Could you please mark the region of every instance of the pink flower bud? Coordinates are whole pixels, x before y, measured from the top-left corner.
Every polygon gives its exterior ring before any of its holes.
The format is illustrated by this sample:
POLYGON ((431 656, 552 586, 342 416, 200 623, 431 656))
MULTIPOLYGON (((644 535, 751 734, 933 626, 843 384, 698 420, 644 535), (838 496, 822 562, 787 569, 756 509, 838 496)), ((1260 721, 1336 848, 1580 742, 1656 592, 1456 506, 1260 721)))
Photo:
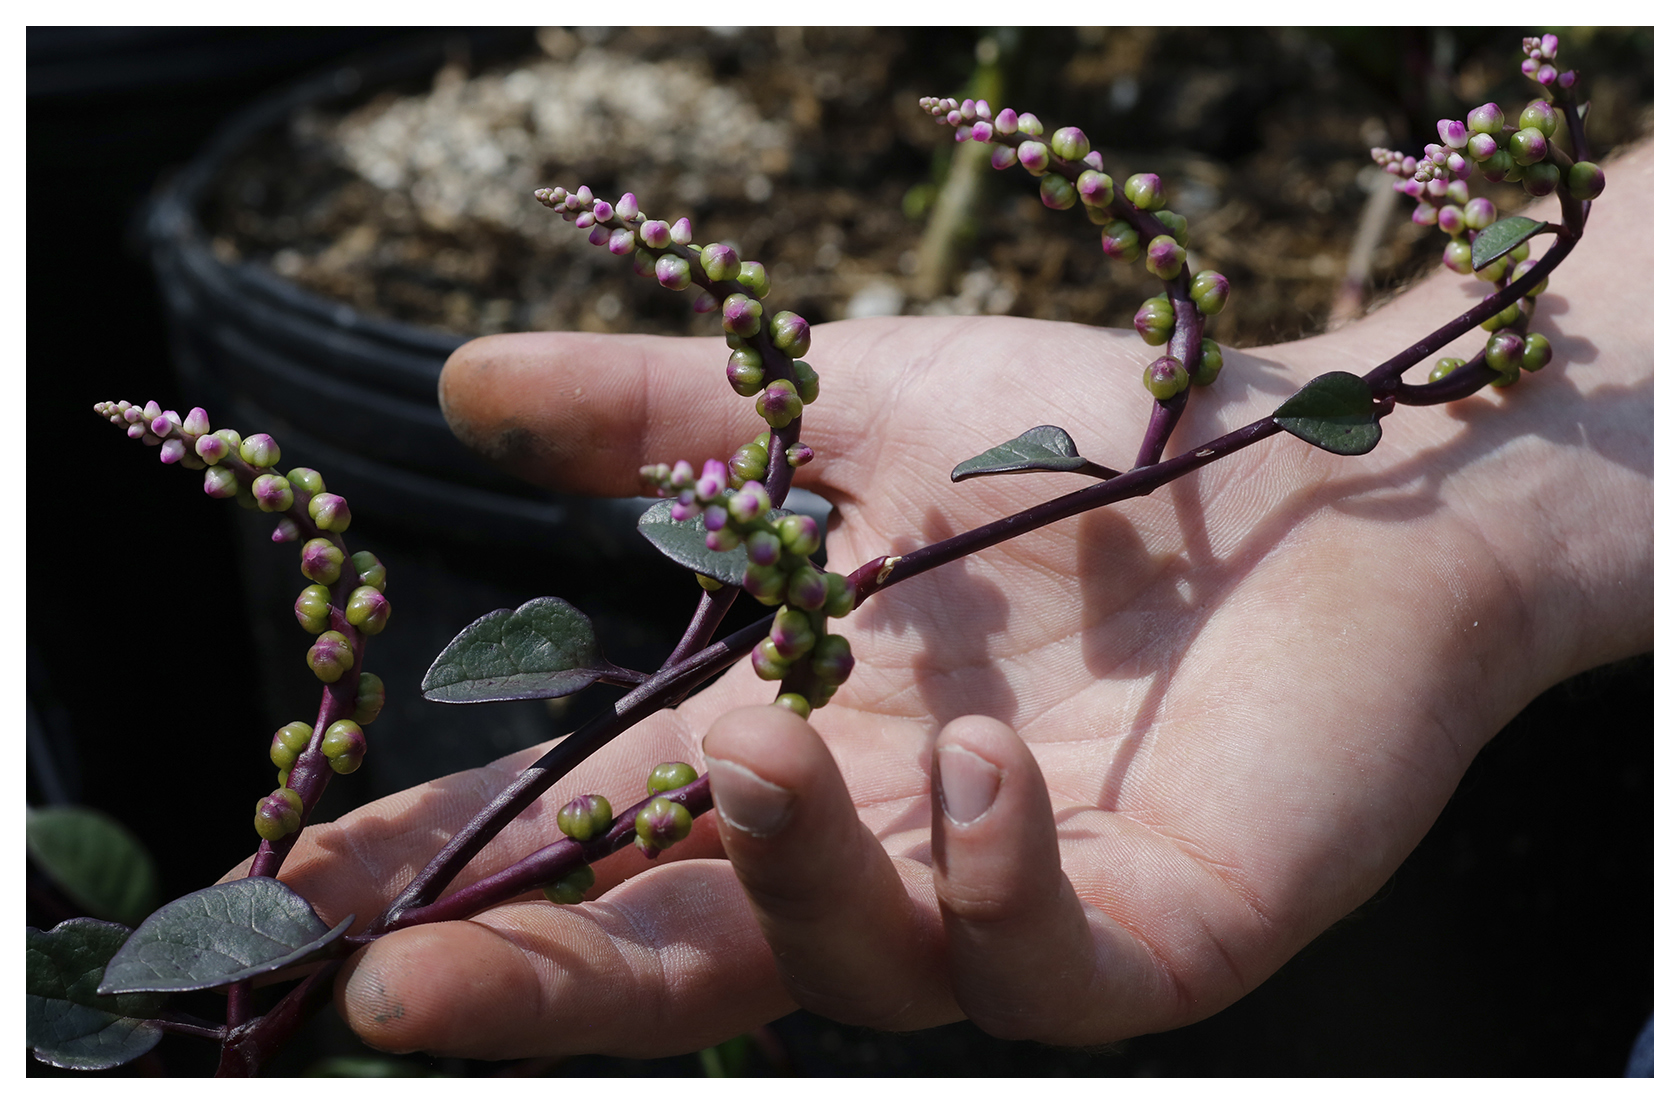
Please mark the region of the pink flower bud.
POLYGON ((993 138, 993 128, 991 123, 983 119, 973 123, 970 129, 972 138, 977 141, 988 142, 993 138))
POLYGON ((608 226, 601 224, 596 224, 590 230, 588 237, 590 244, 597 246, 605 245, 611 240, 612 230, 608 226))
POLYGON ((1015 165, 1018 159, 1015 149, 1011 146, 999 145, 992 150, 991 157, 991 164, 994 169, 1003 170, 1015 165))
POLYGON ((1044 173, 1048 169, 1049 155, 1048 149, 1043 143, 1035 141, 1027 141, 1021 143, 1017 149, 1017 155, 1023 168, 1036 175, 1044 173))
POLYGON ((962 117, 960 111, 952 108, 945 116, 944 120, 948 125, 955 126, 959 125, 962 121, 962 117))
POLYGON ((975 112, 977 117, 984 120, 991 120, 993 116, 990 106, 986 100, 980 99, 975 102, 975 112))
POLYGON ((957 127, 954 136, 955 142, 961 142, 969 140, 973 136, 972 127, 968 124, 964 123, 957 127))
POLYGON ((703 464, 701 473, 695 484, 695 492, 700 499, 708 501, 719 496, 728 485, 728 470, 724 463, 715 459, 709 459, 703 464))
POLYGON ((709 292, 701 291, 696 297, 693 304, 693 312, 701 314, 717 310, 720 302, 709 292))
POLYGON ((629 229, 621 228, 610 231, 607 247, 611 253, 619 256, 628 255, 635 247, 635 232, 629 229))
POLYGON ((166 464, 176 463, 186 454, 185 443, 178 437, 163 441, 160 451, 160 460, 166 464))
POLYGON ((638 227, 637 234, 645 244, 654 249, 663 249, 672 242, 670 227, 665 222, 658 220, 649 220, 638 227))
POLYGON ((589 206, 593 204, 594 198, 591 189, 586 185, 581 185, 576 191, 575 196, 583 206, 589 206))
POLYGON ((1012 108, 1005 108, 998 113, 995 120, 995 125, 998 133, 1006 135, 1015 133, 1018 125, 1018 115, 1012 108))
POLYGON ((295 540, 300 536, 300 529, 293 519, 286 517, 280 520, 271 534, 271 540, 275 543, 282 543, 295 540))
POLYGON ((207 413, 202 407, 193 407, 182 424, 182 430, 194 436, 201 436, 209 432, 209 423, 207 413))
POLYGON ((1548 85, 1557 79, 1557 70, 1552 66, 1548 64, 1542 64, 1534 75, 1534 77, 1541 85, 1548 85))
POLYGON ((1471 136, 1468 140, 1466 149, 1472 159, 1478 162, 1485 160, 1499 149, 1498 140, 1490 134, 1478 133, 1471 136))
POLYGON ((1437 210, 1433 205, 1426 203, 1419 203, 1413 212, 1411 218, 1416 225, 1431 226, 1436 224, 1438 216, 1437 210))
POLYGON ((1548 33, 1540 36, 1540 51, 1542 58, 1551 59, 1555 58, 1559 42, 1557 35, 1548 33))
POLYGON ((1440 119, 1438 123, 1438 130, 1442 144, 1452 149, 1463 149, 1467 142, 1469 134, 1468 129, 1462 121, 1454 119, 1440 119))
POLYGON ((612 205, 603 200, 597 200, 592 207, 592 212, 598 221, 608 221, 613 217, 614 211, 612 205))
POLYGON ((1558 77, 1557 84, 1566 89, 1572 88, 1576 81, 1576 73, 1573 69, 1562 73, 1558 77))
POLYGON ((974 100, 970 99, 964 99, 959 108, 960 113, 963 120, 972 120, 976 118, 976 105, 974 100))
POLYGON ((597 221, 592 211, 585 211, 576 218, 575 225, 581 229, 587 229, 593 227, 597 221))
POLYGON ((615 209, 619 217, 627 221, 634 221, 639 211, 637 200, 634 194, 626 192, 621 197, 615 209))
POLYGON ((1524 75, 1534 77, 1539 68, 1539 61, 1531 57, 1524 60, 1521 64, 1520 68, 1524 75))
POLYGON ((684 217, 679 219, 670 226, 671 241, 676 244, 683 245, 691 244, 693 237, 692 226, 688 218, 684 217))

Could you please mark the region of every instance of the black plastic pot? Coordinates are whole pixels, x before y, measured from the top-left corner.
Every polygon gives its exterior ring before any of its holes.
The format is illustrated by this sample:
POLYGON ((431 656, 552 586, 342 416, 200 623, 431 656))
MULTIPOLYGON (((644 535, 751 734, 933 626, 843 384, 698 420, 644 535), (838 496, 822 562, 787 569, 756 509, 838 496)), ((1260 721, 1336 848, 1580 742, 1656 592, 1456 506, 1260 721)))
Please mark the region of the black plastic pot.
MULTIPOLYGON (((315 467, 352 506, 351 547, 374 550, 390 568, 393 627, 371 643, 367 664, 387 682, 387 711, 372 731, 367 768, 329 793, 347 806, 556 736, 601 702, 592 690, 564 707, 531 702, 461 707, 424 702, 418 688, 425 670, 447 642, 476 616, 544 594, 559 594, 591 613, 605 642, 627 666, 657 664, 660 641, 675 640, 692 599, 693 583, 682 571, 622 571, 664 562, 634 529, 650 499, 574 499, 534 488, 494 469, 455 440, 441 414, 435 389, 443 362, 467 338, 373 318, 303 290, 261 265, 218 260, 198 211, 227 163, 302 107, 332 105, 411 78, 426 78, 462 43, 459 35, 403 48, 302 80, 255 103, 227 123, 188 166, 157 194, 144 215, 144 234, 163 297, 182 397, 210 411, 214 425, 274 435, 287 465, 315 467), (379 754, 382 732, 401 739, 390 755, 379 754)), ((319 688, 302 661, 307 640, 289 613, 302 579, 293 547, 273 547, 267 515, 240 512, 241 570, 261 662, 264 709, 275 725, 310 712, 319 688)), ((474 55, 529 47, 530 35, 502 31, 471 39, 474 55)))

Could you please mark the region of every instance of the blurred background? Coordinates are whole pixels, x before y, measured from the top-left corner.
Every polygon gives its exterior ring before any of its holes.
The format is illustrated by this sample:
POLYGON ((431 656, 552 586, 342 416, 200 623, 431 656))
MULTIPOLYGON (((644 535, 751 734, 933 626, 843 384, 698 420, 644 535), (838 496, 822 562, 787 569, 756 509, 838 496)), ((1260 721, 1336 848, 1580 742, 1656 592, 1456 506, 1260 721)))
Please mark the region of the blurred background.
MULTIPOLYGON (((451 707, 421 701, 418 678, 458 629, 487 610, 555 592, 587 609, 619 662, 656 664, 680 631, 693 586, 681 572, 656 572, 631 528, 637 504, 570 501, 517 485, 452 445, 431 389, 447 351, 476 334, 538 328, 710 334, 708 325, 528 199, 544 183, 634 192, 656 217, 682 215, 768 265, 776 304, 818 322, 877 313, 1006 313, 1124 327, 1150 286, 1141 268, 1106 261, 1085 219, 1044 209, 1025 173, 992 173, 916 108, 919 95, 978 95, 1086 129, 1113 175, 1156 170, 1191 226, 1193 259, 1227 273, 1236 291, 1211 336, 1242 348, 1337 326, 1433 267, 1441 239, 1411 223, 1368 161, 1373 144, 1418 152, 1440 116, 1491 99, 1520 104, 1516 29, 1175 30, 1142 28, 130 29, 30 29, 28 36, 28 438, 32 456, 74 455, 90 493, 66 494, 57 465, 30 464, 28 651, 29 802, 103 809, 158 856, 165 899, 208 885, 251 852, 250 808, 274 777, 263 748, 280 723, 312 715, 318 687, 301 662, 295 547, 271 545, 260 517, 203 496, 196 475, 170 468, 89 411, 99 399, 208 407, 214 425, 274 433, 291 463, 317 465, 356 511, 352 539, 388 563, 396 622, 368 654, 389 695, 365 768, 329 789, 325 815, 564 732, 609 699, 598 689, 565 703, 451 707)), ((1653 1005, 1652 669, 1648 655, 1583 675, 1546 693, 1488 745, 1433 830, 1386 887, 1238 1005, 1198 1025, 1093 1051, 997 1041, 963 1024, 908 1034, 872 1033, 799 1012, 714 1051, 648 1063, 587 1056, 554 1062, 487 1063, 375 1056, 325 1014, 270 1072, 403 1075, 1616 1075, 1653 1005)), ((1596 156, 1652 133, 1652 33, 1564 28, 1563 55, 1585 75, 1596 156)), ((197 1074, 215 1064, 207 1043, 172 1039, 124 1073, 197 1074)), ((76 911, 32 869, 28 923, 46 928, 76 911)))

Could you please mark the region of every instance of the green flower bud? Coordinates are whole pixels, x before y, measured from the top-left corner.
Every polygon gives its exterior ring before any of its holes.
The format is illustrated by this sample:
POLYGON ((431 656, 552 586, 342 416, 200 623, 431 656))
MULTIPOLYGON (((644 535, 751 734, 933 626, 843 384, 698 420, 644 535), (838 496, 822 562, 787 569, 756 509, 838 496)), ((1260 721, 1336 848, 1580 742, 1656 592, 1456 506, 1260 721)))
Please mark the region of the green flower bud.
POLYGON ((555 904, 575 905, 583 902, 587 891, 595 884, 595 875, 591 867, 584 866, 543 888, 542 892, 547 900, 555 904))
POLYGON ((1523 370, 1531 372, 1539 371, 1549 363, 1552 357, 1552 349, 1547 338, 1537 333, 1529 333, 1524 340, 1524 347, 1520 363, 1523 370))
POLYGON ((1514 325, 1521 315, 1520 302, 1509 305, 1497 314, 1481 323, 1482 328, 1491 332, 1514 325))
POLYGON ((734 280, 739 274, 741 269, 740 257, 732 247, 719 243, 712 243, 704 247, 701 253, 701 265, 707 276, 714 281, 734 280))
POLYGON ((1532 196, 1541 197, 1549 195, 1556 191, 1560 180, 1559 169, 1554 165, 1542 162, 1530 166, 1525 173, 1523 181, 1524 190, 1532 196))
POLYGON ((272 437, 266 434, 254 434, 239 444, 239 454, 246 463, 258 468, 271 467, 278 464, 280 457, 280 449, 272 437))
POLYGON ((780 311, 771 319, 771 335, 773 344, 789 356, 795 358, 804 356, 810 347, 810 325, 804 318, 791 311, 780 311))
POLYGON ((1201 342, 1200 364, 1191 382, 1199 386, 1207 386, 1215 381, 1223 367, 1223 359, 1221 347, 1213 340, 1205 339, 1201 342))
POLYGON ((359 674, 358 687, 352 717, 358 724, 365 726, 375 722, 385 703, 385 690, 382 680, 376 675, 365 671, 359 674))
POLYGON ((787 380, 772 380, 756 403, 756 409, 765 422, 774 428, 784 428, 803 414, 803 403, 798 396, 795 384, 787 380))
POLYGON ((338 533, 347 530, 351 522, 351 514, 346 500, 340 496, 325 492, 314 495, 310 500, 308 506, 309 516, 316 526, 325 531, 338 533))
POLYGON ((1577 200, 1586 201, 1594 200, 1602 193, 1605 183, 1605 176, 1601 168, 1593 162, 1580 161, 1571 166, 1567 180, 1567 184, 1570 195, 1577 200))
POLYGON ((1069 161, 1080 161, 1090 152, 1091 146, 1087 137, 1081 129, 1076 127, 1064 127, 1057 130, 1052 136, 1049 147, 1057 156, 1069 161))
POLYGON ((259 836, 271 842, 276 842, 296 832, 301 824, 302 800, 294 790, 281 787, 257 802, 254 825, 259 836))
POLYGON ((807 615, 801 610, 783 606, 774 617, 769 639, 775 646, 778 653, 791 661, 796 661, 810 651, 817 639, 807 615))
POLYGON ((1532 127, 1549 139, 1555 133, 1559 120, 1557 111, 1544 99, 1536 99, 1528 104, 1522 111, 1516 124, 1519 129, 1532 127))
POLYGON ((1072 182, 1061 176, 1054 173, 1046 173, 1041 181, 1040 192, 1041 200, 1045 206, 1055 210, 1066 210, 1072 208, 1078 201, 1078 194, 1072 182))
POLYGON ((1142 242, 1136 230, 1124 222, 1116 220, 1105 226, 1102 233, 1101 246, 1106 255, 1129 263, 1136 260, 1142 254, 1142 242))
POLYGON ((1035 137, 1043 136, 1043 127, 1041 121, 1031 113, 1018 113, 1017 127, 1020 133, 1035 137))
POLYGON ((1516 169, 1514 160, 1508 151, 1502 148, 1498 150, 1481 163, 1481 168, 1486 179, 1493 182, 1499 182, 1510 176, 1516 169))
POLYGON ((272 763, 283 771, 289 771, 298 758, 307 747, 313 732, 312 726, 303 721, 294 721, 276 731, 271 741, 270 756, 272 763))
POLYGON ((693 766, 684 762, 669 762, 660 764, 653 769, 647 780, 647 793, 651 795, 681 788, 697 780, 698 773, 693 766))
POLYGON ((748 564, 743 582, 743 589, 764 605, 773 606, 781 604, 786 594, 787 575, 779 565, 768 565, 748 564))
POLYGON ((314 584, 303 588, 294 605, 294 614, 300 625, 308 632, 321 633, 330 627, 330 612, 331 608, 330 593, 325 585, 314 584))
POLYGON ((1505 256, 1507 260, 1508 264, 1514 265, 1528 259, 1530 252, 1529 242, 1525 241, 1512 249, 1505 256))
POLYGON ((635 821, 638 840, 653 848, 662 849, 669 847, 687 837, 692 827, 692 817, 686 808, 666 798, 658 797, 647 803, 638 813, 635 821))
POLYGON ((1438 360, 1432 369, 1428 378, 1431 383, 1437 382, 1464 366, 1465 362, 1462 358, 1452 357, 1443 357, 1438 360))
POLYGON ((820 545, 821 537, 819 528, 814 519, 803 515, 794 514, 780 518, 775 522, 778 537, 786 553, 795 556, 808 556, 814 553, 820 545))
POLYGON ((323 479, 319 472, 313 469, 302 467, 298 467, 290 470, 286 475, 287 480, 301 493, 310 496, 322 492, 325 488, 323 479))
POLYGON ((699 573, 695 573, 695 577, 700 586, 706 591, 710 592, 720 590, 724 584, 721 581, 699 573))
POLYGON ((812 707, 808 700, 801 694, 794 692, 785 692, 778 695, 773 704, 786 709, 804 719, 809 719, 812 707))
POLYGON ((614 815, 608 798, 597 794, 585 794, 574 798, 560 809, 556 815, 556 822, 560 831, 569 838, 581 841, 588 841, 606 832, 614 822, 614 815))
POLYGON ((731 387, 736 393, 744 397, 750 397, 756 394, 763 388, 765 379, 761 354, 749 346, 732 351, 726 370, 726 376, 731 387))
POLYGON ((1504 375, 1515 375, 1521 364, 1521 359, 1525 349, 1525 343, 1521 335, 1509 330, 1505 330, 1488 337, 1485 347, 1485 361, 1488 367, 1504 375))
POLYGON ((1481 280, 1492 282, 1497 282, 1504 276, 1509 265, 1508 257, 1502 256, 1476 272, 1476 277, 1481 280))
POLYGON ((390 603, 376 588, 369 586, 360 586, 353 591, 345 606, 345 619, 370 636, 382 632, 388 621, 390 613, 390 603))
POLYGON ((845 682, 854 668, 855 662, 849 643, 842 635, 830 633, 824 636, 812 651, 811 668, 816 677, 824 682, 837 687, 845 682))
POLYGON ((1190 296, 1202 314, 1212 317, 1222 311, 1229 299, 1230 287, 1229 280, 1220 273, 1212 270, 1203 270, 1194 276, 1190 285, 1190 296))
POLYGON ((290 509, 294 501, 294 494, 291 484, 282 476, 270 473, 257 476, 253 481, 251 490, 259 509, 265 512, 283 512, 290 509))
POLYGON ((1507 141, 1506 148, 1517 165, 1530 166, 1539 162, 1547 155, 1547 138, 1537 128, 1526 127, 1517 130, 1507 141))
POLYGON ((1182 362, 1174 356, 1162 356, 1146 367, 1143 378, 1145 388, 1156 400, 1164 402, 1172 399, 1188 387, 1189 376, 1182 362))
POLYGON ((792 379, 801 402, 807 406, 815 402, 819 394, 819 375, 808 363, 801 360, 795 360, 792 364, 792 379))
POLYGON ((1448 243, 1443 252, 1442 261, 1443 266, 1452 271, 1461 275, 1469 275, 1473 274, 1472 248, 1469 243, 1461 240, 1455 240, 1448 243))
POLYGON ((336 631, 328 631, 320 634, 316 642, 309 650, 307 657, 308 666, 323 683, 334 683, 354 665, 354 653, 346 638, 336 631))
POLYGON ((387 570, 380 560, 372 553, 367 551, 358 551, 351 556, 352 567, 356 574, 357 580, 361 585, 370 586, 383 593, 386 588, 387 570))
MULTIPOLYGON (((1105 207, 1113 202, 1115 194, 1113 179, 1107 174, 1095 169, 1087 169, 1081 173, 1076 182, 1076 189, 1082 201, 1093 211, 1105 207)), ((1104 214, 1102 224, 1106 224, 1113 217, 1104 214)))
POLYGON ((1127 200, 1142 210, 1153 210, 1164 206, 1165 201, 1161 182, 1158 176, 1152 173, 1141 173, 1130 176, 1123 186, 1123 192, 1127 200))
POLYGON ((780 653, 768 638, 757 642, 750 655, 750 660, 755 673, 760 678, 766 681, 778 681, 785 677, 792 661, 780 653))
POLYGON ((1157 219, 1174 239, 1181 245, 1187 245, 1188 229, 1188 219, 1169 210, 1161 210, 1154 213, 1157 219))
POLYGON ((1151 240, 1145 251, 1145 266, 1148 271, 1164 280, 1170 280, 1176 277, 1182 269, 1186 256, 1186 250, 1173 237, 1164 234, 1157 236, 1151 240))
POLYGON ((742 261, 735 280, 759 300, 768 297, 770 290, 770 282, 763 265, 754 261, 742 261))
POLYGON ((204 491, 209 497, 221 499, 237 496, 241 489, 238 477, 230 470, 220 467, 207 468, 204 477, 204 491))
MULTIPOLYGON (((1513 268, 1511 272, 1511 282, 1515 282, 1527 274, 1538 262, 1534 260, 1524 260, 1513 268)), ((1535 299, 1545 291, 1549 282, 1549 278, 1542 278, 1535 286, 1525 293, 1524 297, 1530 300, 1535 299)))
POLYGON ((785 594, 786 601, 797 608, 807 610, 822 610, 828 599, 828 589, 823 571, 806 562, 797 568, 789 577, 785 594))
POLYGON ((333 542, 325 538, 312 538, 301 547, 301 572, 314 582, 330 586, 338 581, 345 555, 333 542))
POLYGON ((857 594, 855 585, 845 575, 831 572, 824 575, 828 596, 822 610, 827 617, 837 619, 846 617, 854 608, 857 594))
POLYGON ((353 773, 362 763, 366 750, 365 736, 360 726, 352 720, 340 720, 329 726, 323 738, 322 751, 334 772, 340 774, 353 773))

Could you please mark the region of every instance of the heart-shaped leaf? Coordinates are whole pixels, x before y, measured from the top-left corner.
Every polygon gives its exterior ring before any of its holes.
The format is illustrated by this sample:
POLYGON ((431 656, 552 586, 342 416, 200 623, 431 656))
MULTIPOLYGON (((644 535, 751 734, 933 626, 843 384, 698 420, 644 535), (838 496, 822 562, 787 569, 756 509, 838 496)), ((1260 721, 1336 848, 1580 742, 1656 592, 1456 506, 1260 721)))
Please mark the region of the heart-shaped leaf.
POLYGON ((158 1011, 163 999, 151 994, 101 996, 96 989, 109 961, 131 935, 127 926, 89 918, 67 920, 47 932, 27 927, 26 1006, 27 1043, 38 1060, 57 1066, 75 1069, 103 1069, 121 1065, 151 1050, 163 1035, 161 1029, 146 1018, 158 1011))
POLYGON ((1478 234, 1472 244, 1472 265, 1475 270, 1480 270, 1518 246, 1545 228, 1545 224, 1522 216, 1509 216, 1489 226, 1478 234))
POLYGON ((1065 472, 1078 471, 1089 463, 1080 456, 1070 435, 1058 426, 1042 425, 1030 429, 1016 437, 957 465, 950 474, 953 483, 977 476, 1007 473, 1051 471, 1065 472))
POLYGON ((200 990, 249 979, 310 959, 342 936, 354 920, 353 913, 330 930, 304 898, 275 878, 251 877, 206 888, 166 904, 141 924, 110 962, 97 992, 103 994, 200 990))
POLYGON ((427 700, 456 703, 546 699, 570 695, 605 677, 637 681, 642 677, 603 659, 589 618, 570 604, 556 597, 539 597, 522 604, 517 610, 499 609, 481 617, 462 630, 437 657, 421 682, 427 700))
POLYGON ((79 906, 98 917, 132 925, 144 919, 157 906, 158 884, 154 861, 139 840, 121 824, 102 812, 71 805, 27 810, 26 839, 29 857, 79 906))
MULTIPOLYGON (((671 512, 676 500, 659 500, 645 512, 637 523, 639 532, 667 557, 685 568, 728 584, 739 586, 744 580, 748 562, 744 545, 727 552, 714 552, 705 545, 707 532, 700 517, 679 521, 672 520, 671 512)), ((793 513, 784 509, 772 509, 766 516, 773 520, 793 513)))
POLYGON ((1345 372, 1331 372, 1315 378, 1278 408, 1272 416, 1279 426, 1304 441, 1338 455, 1359 455, 1371 451, 1381 438, 1381 428, 1372 391, 1362 378, 1345 372))

